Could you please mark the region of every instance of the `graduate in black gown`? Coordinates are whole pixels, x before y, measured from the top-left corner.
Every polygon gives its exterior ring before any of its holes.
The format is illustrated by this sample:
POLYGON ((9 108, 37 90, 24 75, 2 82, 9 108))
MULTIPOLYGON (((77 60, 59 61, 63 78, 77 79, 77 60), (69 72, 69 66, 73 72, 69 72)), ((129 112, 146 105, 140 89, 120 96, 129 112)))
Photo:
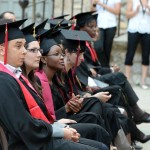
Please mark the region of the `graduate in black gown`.
MULTIPOLYGON (((120 72, 118 72, 119 70, 119 68, 115 65, 110 68, 102 67, 99 61, 98 61, 96 53, 91 43, 87 42, 86 44, 86 48, 84 56, 85 59, 77 69, 77 75, 82 84, 87 85, 88 80, 87 80, 89 75, 90 76, 104 82, 109 84, 110 85, 117 85, 121 87, 123 95, 125 95, 126 98, 124 99, 127 101, 126 105, 128 105, 130 109, 130 111, 128 111, 130 114, 131 118, 133 117, 135 122, 138 123, 146 122, 146 123, 150 122, 150 117, 149 113, 145 112, 139 107, 137 103, 139 99, 138 98, 136 94, 127 80, 124 74, 120 72)), ((79 13, 72 18, 76 18, 76 25, 75 29, 77 30, 81 30, 85 31, 93 38, 94 38, 96 34, 97 24, 96 22, 97 14, 93 14, 93 12, 87 12, 83 13, 79 13)), ((123 104, 122 104, 122 105, 126 106, 123 104)))
MULTIPOLYGON (((48 106, 44 106, 43 99, 41 99, 42 96, 42 94, 36 82, 34 75, 34 69, 36 69, 39 67, 39 63, 41 56, 42 55, 38 52, 43 52, 42 49, 39 49, 39 45, 35 38, 31 35, 33 33, 33 29, 34 23, 28 26, 23 29, 22 30, 25 36, 26 42, 26 48, 28 51, 25 57, 24 63, 22 67, 21 66, 24 75, 26 76, 35 89, 37 89, 38 93, 37 93, 30 88, 25 82, 23 82, 37 102, 43 111, 45 115, 46 115, 48 119, 49 117, 48 113, 52 114, 52 115, 54 118, 56 120, 55 113, 53 107, 53 103, 52 101, 49 101, 49 103, 52 103, 52 105, 48 106), (40 95, 41 95, 41 96, 37 96, 40 95)), ((109 137, 106 131, 102 131, 104 130, 99 126, 94 124, 77 123, 76 121, 69 119, 63 119, 59 120, 55 121, 55 124, 62 125, 69 123, 70 127, 74 128, 75 129, 80 133, 81 137, 82 137, 98 141, 105 141, 108 147, 110 146, 109 137), (106 134, 104 137, 103 135, 106 133, 106 134), (108 137, 105 137, 106 136, 108 137), (107 138, 109 139, 106 139, 107 138), (105 139, 107 140, 104 140, 105 139)), ((50 97, 52 96, 50 95, 49 95, 50 97)), ((48 93, 48 88, 47 91, 48 93)))
POLYGON ((11 23, 0 25, 1 30, 0 31, 0 52, 1 50, 0 59, 0 96, 1 94, 0 103, 1 103, 0 108, 0 123, 4 130, 7 136, 9 147, 7 147, 11 150, 46 150, 65 149, 63 150, 72 149, 96 150, 107 149, 103 144, 98 142, 94 141, 90 144, 89 140, 79 139, 79 135, 74 129, 70 128, 63 128, 64 133, 65 134, 55 138, 55 131, 53 125, 53 120, 52 115, 50 120, 46 117, 39 106, 34 99, 34 98, 27 89, 22 83, 22 79, 28 85, 30 85, 27 79, 23 76, 21 74, 20 66, 22 65, 27 51, 24 46, 25 46, 25 41, 23 33, 20 31, 19 26, 26 20, 22 20, 11 23))
MULTIPOLYGON (((65 62, 65 71, 69 70, 65 77, 65 88, 59 84, 60 82, 60 80, 59 80, 56 82, 57 78, 55 78, 55 84, 58 86, 56 87, 60 87, 59 90, 62 89, 67 90, 66 94, 67 93, 71 92, 72 89, 75 94, 76 95, 81 93, 82 92, 78 90, 77 84, 79 84, 79 81, 77 77, 76 78, 75 69, 77 64, 77 66, 81 63, 82 59, 83 51, 78 52, 78 50, 75 50, 77 46, 74 45, 78 45, 78 42, 76 42, 76 43, 70 40, 67 40, 70 42, 65 43, 64 41, 64 47, 68 49, 68 53, 67 50, 64 58, 65 62), (78 60, 77 62, 75 58, 78 58, 78 60), (71 50, 72 48, 73 50, 73 51, 71 50), (74 67, 74 68, 71 67, 75 66, 74 67), (68 69, 71 68, 73 69, 68 69), (71 46, 70 44, 71 42, 71 46)), ((132 137, 132 138, 140 141, 143 142, 142 138, 145 136, 136 126, 133 121, 120 114, 117 109, 117 106, 116 108, 113 106, 107 104, 103 104, 104 107, 109 108, 108 110, 110 111, 110 109, 115 109, 118 115, 119 119, 121 122, 122 126, 124 126, 124 122, 131 133, 132 137), (140 139, 141 137, 141 141, 140 139)), ((73 31, 62 30, 61 32, 64 36, 68 36, 66 34, 70 35, 72 34, 71 32, 73 31)), ((150 135, 146 136, 146 140, 144 140, 145 142, 149 140, 149 136, 150 135)), ((105 114, 107 114, 104 109, 103 112, 105 114)), ((79 32, 76 32, 74 31, 77 36, 77 34, 79 32)), ((86 110, 86 109, 83 108, 83 110, 86 110)), ((88 110, 90 111, 88 107, 87 109, 88 110)), ((82 46, 82 50, 84 49, 82 46)), ((61 76, 57 74, 59 76, 59 77, 61 76)), ((87 106, 86 104, 85 107, 87 106)), ((62 93, 61 91, 60 93, 62 93)), ((113 88, 112 89, 113 91, 113 88)), ((101 98, 100 99, 101 101, 101 98)))
MULTIPOLYGON (((52 79, 56 78, 54 76, 54 75, 57 70, 60 70, 64 68, 63 58, 63 54, 60 45, 59 45, 51 38, 54 38, 54 34, 53 36, 46 39, 41 40, 40 45, 41 43, 41 47, 44 51, 43 56, 41 60, 42 62, 42 66, 38 72, 39 73, 45 72, 47 76, 49 81, 48 81, 51 86, 51 87, 56 113, 57 118, 63 117, 65 114, 65 117, 70 118, 70 117, 76 120, 79 122, 83 121, 83 114, 87 114, 87 112, 90 112, 100 114, 98 115, 102 114, 103 107, 102 109, 101 107, 102 103, 97 99, 93 97, 88 99, 84 101, 83 107, 81 108, 74 103, 76 101, 74 98, 74 101, 69 100, 72 98, 66 96, 66 90, 65 92, 62 90, 66 87, 58 87, 52 79), (65 106, 67 106, 68 109, 68 105, 69 105, 69 109, 71 108, 73 112, 77 113, 75 114, 74 114, 71 112, 68 113, 67 109, 64 108, 66 108, 65 106), (82 120, 79 120, 79 116, 82 116, 82 120), (70 101, 67 103, 68 100, 70 101), (47 48, 50 47, 52 48, 47 48)), ((109 122, 107 122, 107 125, 113 121, 114 123, 111 127, 107 127, 112 133, 112 137, 115 138, 117 130, 117 129, 120 125, 115 116, 115 112, 113 113, 110 109, 109 118, 109 122)), ((89 36, 86 33, 87 32, 82 32, 81 31, 82 37, 84 34, 85 33, 87 35, 86 36, 83 37, 87 37, 89 36)), ((72 43, 75 47, 79 44, 75 45, 77 44, 72 43)), ((41 34, 40 39, 42 39, 42 35, 41 34)), ((75 40, 76 42, 76 39, 78 44, 78 40, 76 38, 75 40)), ((71 37, 73 34, 70 33, 71 37)), ((81 39, 80 35, 79 38, 81 39)), ((60 84, 62 83, 60 82, 59 82, 60 84)))

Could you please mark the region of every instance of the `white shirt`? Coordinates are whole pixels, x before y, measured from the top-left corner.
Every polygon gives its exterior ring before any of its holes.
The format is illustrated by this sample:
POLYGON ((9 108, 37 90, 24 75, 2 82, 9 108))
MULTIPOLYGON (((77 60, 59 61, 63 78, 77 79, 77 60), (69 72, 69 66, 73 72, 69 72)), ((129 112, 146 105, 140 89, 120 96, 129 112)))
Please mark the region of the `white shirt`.
MULTIPOLYGON (((140 5, 140 9, 139 13, 135 16, 129 19, 128 29, 127 30, 131 33, 133 33, 138 32, 143 34, 144 33, 149 33, 150 35, 150 14, 148 14, 148 10, 149 11, 147 7, 145 14, 143 16, 142 7, 140 1, 141 0, 133 0, 133 8, 132 8, 134 12, 136 10, 138 5, 140 5)), ((148 0, 148 5, 150 5, 150 0, 148 0)))
MULTIPOLYGON (((118 26, 117 25, 117 20, 116 15, 108 11, 99 5, 96 5, 96 8, 98 12, 97 24, 99 28, 103 28, 104 29, 114 27, 118 26)), ((107 5, 108 7, 112 7, 112 8, 116 5, 114 4, 121 3, 121 0, 99 0, 105 4, 106 2, 104 1, 107 1, 107 5)))
POLYGON ((4 65, 4 62, 0 61, 1 65, 2 64, 11 72, 19 79, 22 72, 21 68, 19 67, 20 68, 16 68, 8 64, 4 65))
MULTIPOLYGON (((52 137, 62 137, 60 138, 64 137, 64 133, 63 129, 66 125, 67 124, 63 124, 58 122, 53 122, 55 123, 51 124, 53 129, 52 137)), ((0 61, 1 65, 2 64, 11 72, 19 79, 22 72, 20 67, 18 68, 16 68, 8 64, 4 65, 4 62, 0 61)))

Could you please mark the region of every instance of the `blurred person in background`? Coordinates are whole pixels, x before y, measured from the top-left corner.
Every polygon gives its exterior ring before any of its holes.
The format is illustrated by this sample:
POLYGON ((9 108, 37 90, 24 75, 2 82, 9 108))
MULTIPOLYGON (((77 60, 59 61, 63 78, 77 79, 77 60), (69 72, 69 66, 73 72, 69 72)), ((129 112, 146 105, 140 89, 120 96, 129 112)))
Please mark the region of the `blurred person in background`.
POLYGON ((127 51, 125 61, 125 73, 129 81, 130 81, 131 73, 131 68, 133 64, 133 60, 137 46, 140 42, 142 50, 142 71, 141 84, 141 88, 146 89, 148 89, 148 87, 146 84, 146 79, 148 72, 149 61, 150 47, 150 0, 128 0, 127 5, 127 9, 126 13, 128 20, 129 18, 128 31, 128 40, 127 51))
POLYGON ((119 15, 121 8, 121 0, 92 0, 92 10, 95 11, 97 10, 98 12, 97 25, 100 30, 99 34, 100 33, 99 37, 101 37, 94 43, 94 47, 97 53, 99 61, 101 62, 102 66, 107 67, 109 67, 110 63, 110 56, 112 48, 113 40, 116 33, 117 21, 116 16, 119 15))
POLYGON ((0 19, 8 19, 14 22, 15 20, 16 22, 16 18, 14 13, 10 11, 6 11, 0 14, 0 19))

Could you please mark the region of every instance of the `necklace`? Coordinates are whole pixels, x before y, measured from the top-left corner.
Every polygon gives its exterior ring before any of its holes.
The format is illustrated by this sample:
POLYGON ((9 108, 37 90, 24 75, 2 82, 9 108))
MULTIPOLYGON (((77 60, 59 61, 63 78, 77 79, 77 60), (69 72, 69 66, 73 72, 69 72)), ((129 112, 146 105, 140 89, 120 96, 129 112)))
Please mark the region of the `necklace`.
MULTIPOLYGON (((108 1, 109 0, 103 0, 103 4, 107 5, 108 1)), ((105 10, 105 8, 102 9, 105 10)))
POLYGON ((142 9, 143 16, 144 16, 146 12, 146 7, 145 9, 141 0, 140 1, 140 2, 142 9))

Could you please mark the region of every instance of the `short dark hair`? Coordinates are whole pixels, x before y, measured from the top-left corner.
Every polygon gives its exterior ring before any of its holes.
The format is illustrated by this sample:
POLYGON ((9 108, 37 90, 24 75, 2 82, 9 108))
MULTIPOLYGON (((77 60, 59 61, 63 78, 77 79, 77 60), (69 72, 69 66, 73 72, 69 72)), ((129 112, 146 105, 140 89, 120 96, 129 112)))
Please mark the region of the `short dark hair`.
POLYGON ((7 13, 9 13, 15 15, 13 12, 9 11, 6 11, 0 14, 0 19, 4 19, 4 15, 7 13))

